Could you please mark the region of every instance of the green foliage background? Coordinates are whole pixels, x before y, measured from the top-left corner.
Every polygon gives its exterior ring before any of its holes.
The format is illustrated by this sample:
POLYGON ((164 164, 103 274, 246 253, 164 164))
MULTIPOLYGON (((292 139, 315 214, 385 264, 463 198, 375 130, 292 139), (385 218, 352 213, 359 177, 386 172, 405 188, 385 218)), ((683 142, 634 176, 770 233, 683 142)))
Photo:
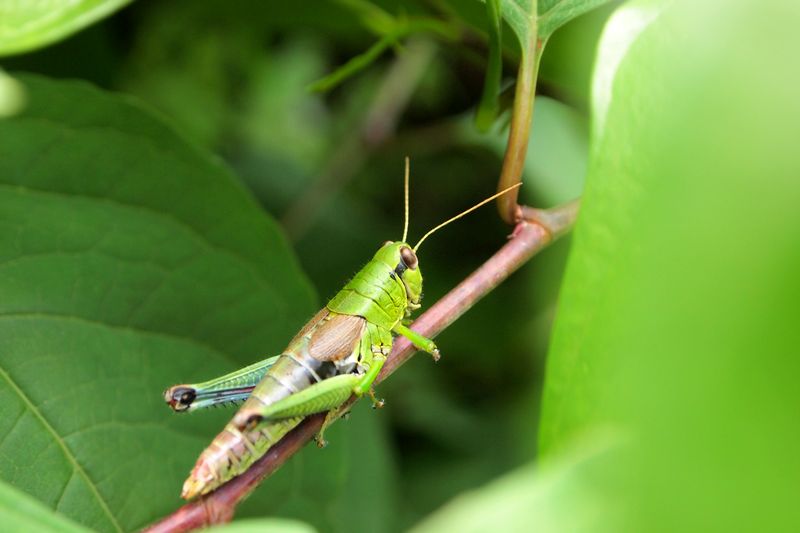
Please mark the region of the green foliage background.
MULTIPOLYGON (((588 0, 538 1, 540 36, 552 34, 543 55, 522 199, 529 205, 551 207, 585 192, 576 232, 537 257, 436 339, 444 356, 438 365, 418 356, 380 387, 388 407, 376 413, 362 405, 329 432, 329 448, 303 450, 240 507, 233 530, 320 531, 666 531, 797 530, 798 459, 798 236, 800 107, 794 102, 800 74, 782 52, 797 46, 798 8, 778 0, 760 3, 635 0, 621 5, 588 0)), ((24 109, 0 123, 0 521, 20 530, 136 530, 177 508, 180 482, 231 411, 174 416, 159 395, 170 384, 207 378, 278 352, 298 328, 364 263, 383 240, 398 238, 402 227, 402 159, 412 157, 411 238, 494 191, 509 117, 501 114, 486 134, 475 127, 476 106, 495 105, 483 92, 488 35, 494 31, 480 2, 286 2, 140 1, 54 45, 0 61, 23 87, 24 109), (363 123, 381 127, 402 95, 391 73, 411 56, 420 69, 392 135, 375 145, 363 123), (282 230, 280 223, 323 175, 339 176, 311 209, 282 230), (354 71, 325 94, 307 88, 345 63, 354 71)), ((509 231, 487 207, 428 241, 420 254, 427 304, 434 302, 496 250, 509 231)), ((75 3, 86 16, 64 13, 60 28, 0 26, 0 53, 20 52, 75 32, 122 2, 75 3)), ((530 1, 499 1, 505 78, 511 80, 520 52, 516 40, 530 33, 530 1)), ((510 94, 501 80, 499 101, 506 106, 510 94)))

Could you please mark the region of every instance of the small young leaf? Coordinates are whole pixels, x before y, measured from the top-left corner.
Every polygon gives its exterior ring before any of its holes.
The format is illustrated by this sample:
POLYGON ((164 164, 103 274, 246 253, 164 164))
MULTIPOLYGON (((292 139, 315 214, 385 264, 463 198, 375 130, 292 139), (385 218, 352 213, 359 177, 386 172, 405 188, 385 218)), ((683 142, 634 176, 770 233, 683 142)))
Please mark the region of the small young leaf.
POLYGON ((501 11, 503 18, 508 24, 514 32, 521 45, 523 54, 528 53, 527 46, 535 19, 533 4, 531 0, 500 0, 501 11))
POLYGON ((609 2, 611 0, 541 0, 536 3, 537 14, 532 13, 534 9, 532 0, 500 0, 502 16, 515 33, 522 47, 522 53, 528 53, 531 34, 535 23, 537 33, 536 37, 539 42, 545 42, 556 29, 573 19, 591 10, 609 2))
POLYGON ((545 40, 551 36, 554 31, 571 20, 607 3, 612 0, 539 0, 538 5, 539 18, 538 21, 538 30, 539 38, 545 40))

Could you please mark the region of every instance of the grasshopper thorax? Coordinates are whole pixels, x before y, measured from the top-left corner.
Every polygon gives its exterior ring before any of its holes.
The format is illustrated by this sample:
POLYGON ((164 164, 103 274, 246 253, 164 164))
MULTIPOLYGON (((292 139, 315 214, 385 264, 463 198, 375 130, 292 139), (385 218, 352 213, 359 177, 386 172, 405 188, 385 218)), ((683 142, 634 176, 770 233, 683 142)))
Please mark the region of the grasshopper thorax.
POLYGON ((398 242, 386 241, 373 257, 373 261, 378 261, 389 266, 404 284, 409 311, 419 308, 422 294, 422 275, 419 268, 417 256, 410 245, 404 242, 398 242))

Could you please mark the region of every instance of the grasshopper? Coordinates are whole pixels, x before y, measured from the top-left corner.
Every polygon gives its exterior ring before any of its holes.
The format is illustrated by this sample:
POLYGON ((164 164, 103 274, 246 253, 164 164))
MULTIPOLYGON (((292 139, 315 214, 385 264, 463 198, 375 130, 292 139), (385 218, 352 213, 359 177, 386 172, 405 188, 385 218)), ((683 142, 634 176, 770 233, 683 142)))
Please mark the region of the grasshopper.
POLYGON ((282 353, 231 373, 202 383, 177 385, 165 390, 164 399, 174 411, 185 412, 220 404, 245 402, 223 430, 201 454, 183 487, 182 497, 188 500, 211 491, 244 472, 305 417, 317 413, 328 412, 316 441, 324 447, 324 429, 341 414, 339 408, 353 395, 360 397, 369 393, 375 407, 383 406, 383 401, 376 398, 372 385, 391 351, 394 335, 404 336, 418 349, 429 353, 437 361, 441 355, 434 342, 405 326, 412 312, 420 308, 423 280, 416 253, 423 241, 436 231, 521 184, 513 186, 492 196, 430 230, 412 247, 406 241, 409 219, 409 161, 406 157, 405 174, 405 219, 402 239, 397 242, 385 241, 368 263, 297 333, 282 353))

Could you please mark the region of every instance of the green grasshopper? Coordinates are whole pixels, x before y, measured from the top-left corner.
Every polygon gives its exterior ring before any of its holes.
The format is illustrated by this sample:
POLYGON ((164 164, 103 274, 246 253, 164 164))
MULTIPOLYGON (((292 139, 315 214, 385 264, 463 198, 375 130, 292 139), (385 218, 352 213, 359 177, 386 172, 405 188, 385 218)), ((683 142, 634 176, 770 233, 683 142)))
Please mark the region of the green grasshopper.
POLYGON ((405 219, 402 239, 398 242, 385 241, 369 262, 299 331, 280 355, 203 383, 173 386, 164 392, 165 400, 174 411, 184 412, 225 403, 245 401, 223 430, 201 454, 183 487, 182 498, 189 499, 210 492, 245 471, 306 416, 323 412, 328 412, 316 442, 324 447, 324 429, 341 414, 338 409, 353 395, 358 397, 369 394, 377 408, 384 404, 375 397, 372 386, 392 348, 393 334, 404 336, 417 348, 439 359, 440 353, 433 341, 409 329, 404 322, 421 306, 422 277, 416 253, 421 243, 437 230, 518 186, 518 184, 496 194, 430 230, 412 247, 406 242, 409 218, 409 162, 406 158, 405 179, 405 219))

